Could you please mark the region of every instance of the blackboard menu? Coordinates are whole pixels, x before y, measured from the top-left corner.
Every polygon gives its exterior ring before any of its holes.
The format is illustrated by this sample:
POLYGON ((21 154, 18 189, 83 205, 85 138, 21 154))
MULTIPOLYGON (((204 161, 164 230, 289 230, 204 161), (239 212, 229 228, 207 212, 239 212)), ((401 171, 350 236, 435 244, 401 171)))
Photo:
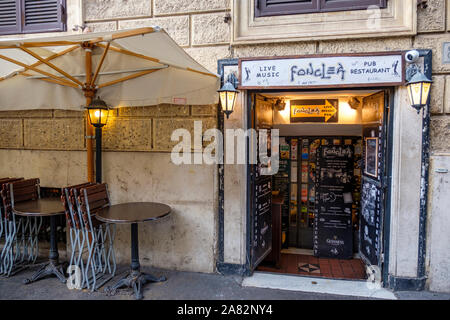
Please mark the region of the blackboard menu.
POLYGON ((314 255, 322 257, 348 259, 352 258, 353 252, 352 209, 352 187, 354 160, 354 145, 323 145, 318 149, 319 155, 316 161, 316 186, 314 230, 314 255))

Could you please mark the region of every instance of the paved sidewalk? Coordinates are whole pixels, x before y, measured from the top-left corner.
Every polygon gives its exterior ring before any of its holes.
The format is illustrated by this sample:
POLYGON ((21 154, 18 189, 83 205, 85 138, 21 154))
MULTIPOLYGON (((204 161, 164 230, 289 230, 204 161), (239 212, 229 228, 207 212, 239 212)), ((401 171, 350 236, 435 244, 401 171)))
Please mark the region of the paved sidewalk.
MULTIPOLYGON (((216 275, 190 272, 181 272, 143 268, 143 271, 159 275, 164 275, 169 279, 165 282, 148 284, 143 288, 144 299, 149 300, 208 300, 212 299, 223 300, 302 300, 325 299, 341 300, 360 299, 357 297, 311 293, 245 287, 241 287, 242 277, 216 275)), ((97 292, 92 293, 85 290, 70 290, 55 278, 49 278, 27 285, 22 284, 23 280, 31 276, 35 268, 20 273, 10 278, 0 277, 0 299, 18 299, 31 300, 35 299, 58 300, 124 300, 135 299, 128 289, 121 290, 116 296, 108 296, 104 293, 102 288, 97 292)), ((413 293, 403 292, 398 295, 400 299, 450 299, 450 295, 444 295, 429 293, 413 293)), ((127 268, 122 266, 111 284, 123 275, 127 268)))

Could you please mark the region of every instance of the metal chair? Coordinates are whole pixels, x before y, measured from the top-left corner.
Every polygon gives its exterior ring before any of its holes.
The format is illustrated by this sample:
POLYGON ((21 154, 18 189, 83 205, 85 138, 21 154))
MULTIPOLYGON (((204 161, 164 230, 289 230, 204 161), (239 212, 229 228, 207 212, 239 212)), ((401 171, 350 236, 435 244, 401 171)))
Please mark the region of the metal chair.
MULTIPOLYGON (((2 193, 3 185, 9 182, 18 181, 18 180, 22 180, 24 178, 0 178, 0 242, 2 246, 2 248, 4 248, 6 244, 6 239, 10 237, 9 236, 8 230, 9 230, 6 218, 6 214, 1 195, 2 193)), ((4 250, 0 250, 0 274, 3 274, 3 260, 2 251, 4 250)))
POLYGON ((114 248, 113 244, 116 230, 115 224, 103 223, 95 218, 95 213, 105 207, 110 205, 110 199, 106 183, 97 185, 81 188, 77 198, 77 208, 84 225, 85 238, 87 239, 88 257, 86 264, 85 277, 87 286, 91 291, 95 291, 115 276, 116 269, 116 262, 114 248))
POLYGON ((76 199, 77 195, 79 192, 80 188, 96 185, 90 182, 63 188, 61 198, 65 211, 71 246, 71 254, 69 266, 75 266, 79 268, 82 276, 81 283, 81 288, 86 288, 88 285, 88 280, 85 276, 85 265, 83 259, 83 253, 85 253, 87 239, 84 230, 84 226, 82 222, 82 218, 79 214, 76 199))
POLYGON ((17 217, 12 212, 15 203, 25 201, 40 199, 40 194, 39 179, 29 179, 23 180, 10 181, 2 185, 2 195, 4 211, 4 229, 6 241, 1 254, 2 266, 2 273, 7 276, 10 276, 25 268, 29 265, 35 263, 39 253, 38 242, 38 236, 42 221, 41 217, 17 217))

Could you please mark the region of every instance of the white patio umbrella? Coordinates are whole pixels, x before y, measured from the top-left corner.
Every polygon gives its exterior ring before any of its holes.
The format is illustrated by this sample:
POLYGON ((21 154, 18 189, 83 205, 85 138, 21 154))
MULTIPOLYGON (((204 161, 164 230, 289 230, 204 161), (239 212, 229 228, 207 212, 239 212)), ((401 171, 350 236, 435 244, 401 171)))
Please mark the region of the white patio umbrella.
MULTIPOLYGON (((8 39, 0 40, 0 110, 64 109, 69 110, 81 110, 90 103, 93 96, 99 96, 113 107, 157 105, 161 103, 206 105, 218 103, 217 90, 220 84, 218 76, 210 72, 192 58, 170 38, 164 30, 157 27, 144 28, 112 32, 94 33, 56 37, 21 39, 8 39)), ((88 171, 88 179, 93 182, 93 164, 92 141, 87 139, 88 171)), ((87 124, 87 136, 92 136, 92 126, 87 124)))

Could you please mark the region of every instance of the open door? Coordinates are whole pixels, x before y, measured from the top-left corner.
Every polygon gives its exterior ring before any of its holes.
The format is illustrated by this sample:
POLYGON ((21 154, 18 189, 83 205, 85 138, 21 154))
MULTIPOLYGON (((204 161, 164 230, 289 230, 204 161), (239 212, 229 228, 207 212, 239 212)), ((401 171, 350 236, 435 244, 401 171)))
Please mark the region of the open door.
POLYGON ((363 260, 368 266, 377 266, 381 269, 383 261, 383 242, 382 238, 386 195, 385 160, 386 151, 387 123, 389 108, 388 92, 380 92, 363 99, 362 106, 363 138, 362 174, 361 189, 360 243, 360 253, 363 260))
POLYGON ((260 150, 259 150, 261 135, 261 130, 267 130, 267 156, 270 157, 271 148, 270 130, 272 126, 272 104, 259 95, 254 95, 252 98, 251 118, 252 116, 251 127, 255 129, 257 133, 256 146, 249 144, 249 152, 255 149, 257 150, 257 165, 249 165, 250 171, 250 185, 252 196, 250 205, 251 239, 251 262, 250 267, 252 272, 264 259, 272 250, 272 175, 262 175, 260 170, 267 166, 260 162, 260 150))

